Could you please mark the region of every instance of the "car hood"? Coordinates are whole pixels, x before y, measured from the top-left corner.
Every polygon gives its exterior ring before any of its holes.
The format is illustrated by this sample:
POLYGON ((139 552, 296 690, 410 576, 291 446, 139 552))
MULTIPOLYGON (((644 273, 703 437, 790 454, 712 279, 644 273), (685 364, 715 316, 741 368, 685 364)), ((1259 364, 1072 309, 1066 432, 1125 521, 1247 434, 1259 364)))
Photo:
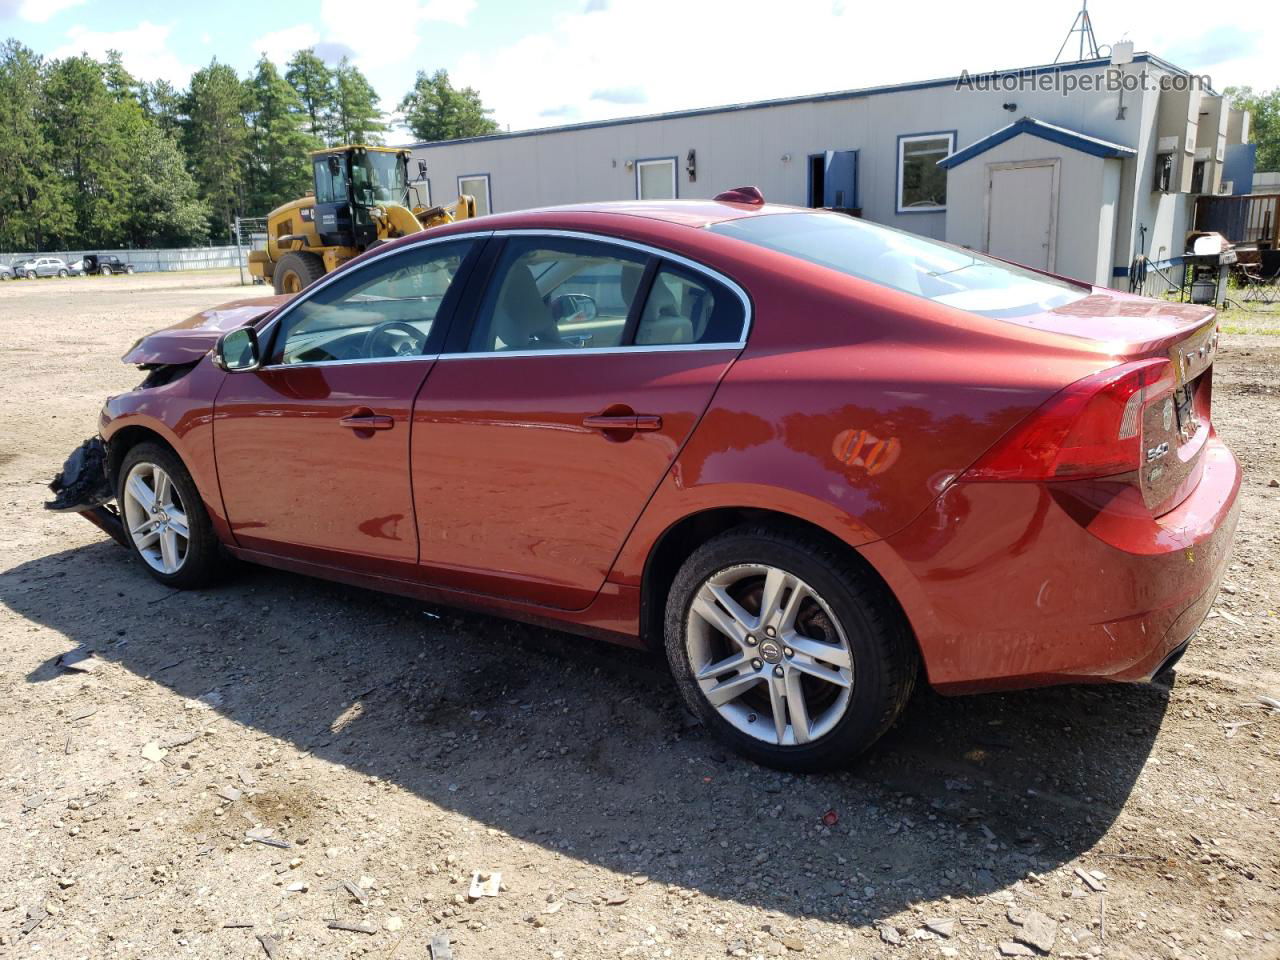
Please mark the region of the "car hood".
POLYGON ((256 325, 290 297, 286 295, 232 301, 198 313, 179 323, 139 338, 122 358, 125 363, 139 365, 181 364, 194 362, 207 353, 224 333, 243 326, 256 325))

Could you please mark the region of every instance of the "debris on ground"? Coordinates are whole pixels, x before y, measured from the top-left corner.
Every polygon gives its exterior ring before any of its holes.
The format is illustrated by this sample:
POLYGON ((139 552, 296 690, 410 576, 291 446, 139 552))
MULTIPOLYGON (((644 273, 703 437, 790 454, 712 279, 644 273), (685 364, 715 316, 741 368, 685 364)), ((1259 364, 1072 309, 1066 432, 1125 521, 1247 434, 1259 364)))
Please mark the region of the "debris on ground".
POLYGON ((141 751, 141 756, 145 759, 154 763, 158 763, 164 760, 167 755, 167 750, 161 747, 159 743, 155 741, 151 741, 144 745, 141 751))
POLYGON ((502 876, 500 872, 484 872, 477 870, 472 873, 468 896, 473 901, 485 897, 497 897, 500 891, 502 876))
POLYGON ((99 662, 92 651, 76 650, 64 654, 58 658, 57 664, 65 669, 80 672, 91 673, 97 670, 99 662))

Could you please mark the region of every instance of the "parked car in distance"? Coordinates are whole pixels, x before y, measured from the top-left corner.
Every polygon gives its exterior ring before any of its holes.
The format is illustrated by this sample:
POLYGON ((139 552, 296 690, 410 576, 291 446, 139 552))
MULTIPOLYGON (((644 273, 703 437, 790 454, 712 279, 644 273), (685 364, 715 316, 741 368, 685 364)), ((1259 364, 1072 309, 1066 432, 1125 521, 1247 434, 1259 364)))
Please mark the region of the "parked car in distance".
POLYGON ((76 260, 68 262, 67 266, 72 276, 81 276, 85 275, 84 259, 81 258, 76 260))
POLYGON ((70 275, 71 271, 67 263, 60 258, 52 257, 34 257, 19 262, 14 265, 15 276, 31 279, 41 277, 66 277, 70 275))
POLYGON ((126 262, 117 255, 111 254, 88 254, 83 259, 85 274, 108 276, 114 274, 133 274, 135 270, 133 264, 126 262))
POLYGON ((97 437, 75 454, 54 489, 81 491, 53 506, 80 511, 127 546, 159 583, 196 588, 213 578, 222 555, 446 604, 476 608, 663 652, 687 704, 718 737, 759 762, 804 771, 844 764, 874 742, 903 710, 919 674, 945 694, 1085 681, 1146 681, 1175 663, 1214 602, 1236 524, 1241 469, 1211 424, 1211 383, 1218 335, 1213 308, 1147 300, 1057 277, 840 214, 766 204, 753 187, 708 200, 603 203, 488 216, 401 239, 363 255, 294 296, 236 301, 141 339, 123 358, 149 372, 141 387, 106 400, 97 437), (88 482, 77 463, 106 463, 88 482))

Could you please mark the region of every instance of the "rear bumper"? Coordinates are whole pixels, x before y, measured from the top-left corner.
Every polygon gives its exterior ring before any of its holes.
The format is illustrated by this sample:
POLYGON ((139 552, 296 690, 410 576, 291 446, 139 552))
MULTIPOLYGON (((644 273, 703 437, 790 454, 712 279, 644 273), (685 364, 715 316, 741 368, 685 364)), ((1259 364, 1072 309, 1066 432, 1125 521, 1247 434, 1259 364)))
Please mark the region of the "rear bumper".
POLYGON ((965 692, 1086 681, 1148 681, 1196 631, 1213 603, 1228 560, 1238 513, 1240 467, 1223 442, 1212 436, 1203 453, 1203 473, 1195 490, 1173 511, 1153 519, 1129 485, 1101 483, 1082 484, 954 483, 926 514, 893 538, 863 547, 863 552, 895 591, 917 635, 930 684, 945 692, 965 692))

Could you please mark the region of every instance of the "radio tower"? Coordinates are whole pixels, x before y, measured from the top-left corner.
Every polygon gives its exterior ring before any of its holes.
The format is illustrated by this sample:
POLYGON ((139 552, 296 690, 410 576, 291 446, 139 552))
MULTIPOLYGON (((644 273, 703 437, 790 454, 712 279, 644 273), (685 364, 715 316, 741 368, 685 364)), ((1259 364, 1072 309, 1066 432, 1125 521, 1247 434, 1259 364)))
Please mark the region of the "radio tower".
POLYGON ((1099 50, 1094 33, 1090 16, 1087 9, 1087 0, 1082 0, 1082 6, 1075 19, 1054 60, 1055 64, 1059 62, 1073 35, 1078 33, 1080 37, 1079 42, 1079 60, 1100 58, 1099 50))

